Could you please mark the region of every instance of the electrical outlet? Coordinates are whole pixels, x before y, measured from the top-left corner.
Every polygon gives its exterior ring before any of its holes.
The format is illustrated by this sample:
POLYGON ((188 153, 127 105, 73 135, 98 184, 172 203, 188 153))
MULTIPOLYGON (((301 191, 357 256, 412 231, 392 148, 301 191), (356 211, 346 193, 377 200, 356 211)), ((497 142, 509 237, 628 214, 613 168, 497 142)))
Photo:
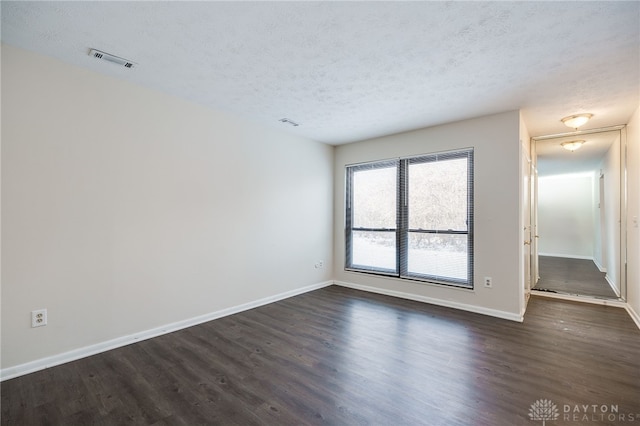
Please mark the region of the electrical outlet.
POLYGON ((487 288, 492 288, 492 278, 490 277, 484 277, 484 287, 487 288))
POLYGON ((31 312, 31 324, 32 328, 37 327, 46 326, 47 324, 47 309, 41 309, 39 310, 35 310, 31 312))
POLYGON ((322 269, 324 266, 324 264, 322 260, 319 261, 313 266, 317 269, 322 269))

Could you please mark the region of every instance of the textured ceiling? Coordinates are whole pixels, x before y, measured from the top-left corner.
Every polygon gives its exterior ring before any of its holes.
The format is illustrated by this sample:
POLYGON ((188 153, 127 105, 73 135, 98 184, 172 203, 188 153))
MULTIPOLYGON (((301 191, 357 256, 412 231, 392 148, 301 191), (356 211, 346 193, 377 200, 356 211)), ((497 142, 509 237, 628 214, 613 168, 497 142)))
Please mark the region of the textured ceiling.
POLYGON ((4 42, 184 98, 327 143, 338 144, 520 108, 532 136, 566 132, 559 118, 582 111, 596 114, 587 127, 625 124, 639 104, 640 3, 630 2, 174 2, 2 2, 2 38, 4 42), (136 61, 139 65, 130 71, 87 56, 91 47, 136 61), (283 116, 301 124, 297 128, 277 121, 283 116))

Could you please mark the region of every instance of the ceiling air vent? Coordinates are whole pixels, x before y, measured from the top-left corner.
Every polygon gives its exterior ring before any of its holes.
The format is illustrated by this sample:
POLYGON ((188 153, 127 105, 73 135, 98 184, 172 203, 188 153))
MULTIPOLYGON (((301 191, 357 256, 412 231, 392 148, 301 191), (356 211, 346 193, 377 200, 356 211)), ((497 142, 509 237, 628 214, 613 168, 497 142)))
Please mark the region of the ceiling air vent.
POLYGON ((287 118, 283 118, 279 120, 279 121, 283 123, 287 123, 295 127, 299 126, 299 124, 294 122, 291 120, 287 118))
POLYGON ((132 68, 137 64, 133 62, 126 59, 97 50, 91 48, 89 55, 95 58, 113 63, 122 66, 126 68, 132 68))

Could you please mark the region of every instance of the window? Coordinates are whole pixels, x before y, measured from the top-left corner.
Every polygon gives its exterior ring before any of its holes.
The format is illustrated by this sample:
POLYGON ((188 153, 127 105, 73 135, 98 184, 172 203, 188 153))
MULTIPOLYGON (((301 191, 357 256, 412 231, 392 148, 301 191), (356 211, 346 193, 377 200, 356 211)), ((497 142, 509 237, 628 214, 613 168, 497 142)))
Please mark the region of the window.
POLYGON ((346 170, 347 183, 346 200, 346 269, 465 287, 473 288, 473 149, 348 166, 346 170))

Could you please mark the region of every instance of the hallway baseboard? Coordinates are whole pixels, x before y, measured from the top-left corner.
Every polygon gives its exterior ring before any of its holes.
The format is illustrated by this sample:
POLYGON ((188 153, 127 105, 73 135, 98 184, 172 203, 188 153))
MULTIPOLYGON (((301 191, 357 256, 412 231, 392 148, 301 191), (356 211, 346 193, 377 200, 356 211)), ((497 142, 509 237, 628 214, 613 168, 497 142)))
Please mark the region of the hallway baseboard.
POLYGON ((600 264, 594 257, 593 259, 592 259, 594 263, 600 272, 606 273, 607 271, 607 269, 600 264))
POLYGON ((634 321, 637 327, 640 329, 640 314, 639 314, 633 309, 631 305, 627 303, 625 307, 625 308, 631 317, 634 321))
POLYGON ((595 262, 592 256, 587 256, 573 255, 567 254, 547 253, 539 253, 539 256, 556 257, 562 258, 577 259, 586 260, 590 260, 595 262))
POLYGON ((621 297, 620 292, 617 288, 615 284, 610 279, 608 275, 605 275, 605 279, 606 281, 609 285, 612 290, 613 290, 617 297, 621 297))
POLYGON ((538 296, 565 300, 592 304, 625 308, 628 304, 620 300, 608 299, 597 298, 588 296, 583 296, 551 292, 547 291, 543 291, 532 289, 531 294, 535 296, 538 296))

